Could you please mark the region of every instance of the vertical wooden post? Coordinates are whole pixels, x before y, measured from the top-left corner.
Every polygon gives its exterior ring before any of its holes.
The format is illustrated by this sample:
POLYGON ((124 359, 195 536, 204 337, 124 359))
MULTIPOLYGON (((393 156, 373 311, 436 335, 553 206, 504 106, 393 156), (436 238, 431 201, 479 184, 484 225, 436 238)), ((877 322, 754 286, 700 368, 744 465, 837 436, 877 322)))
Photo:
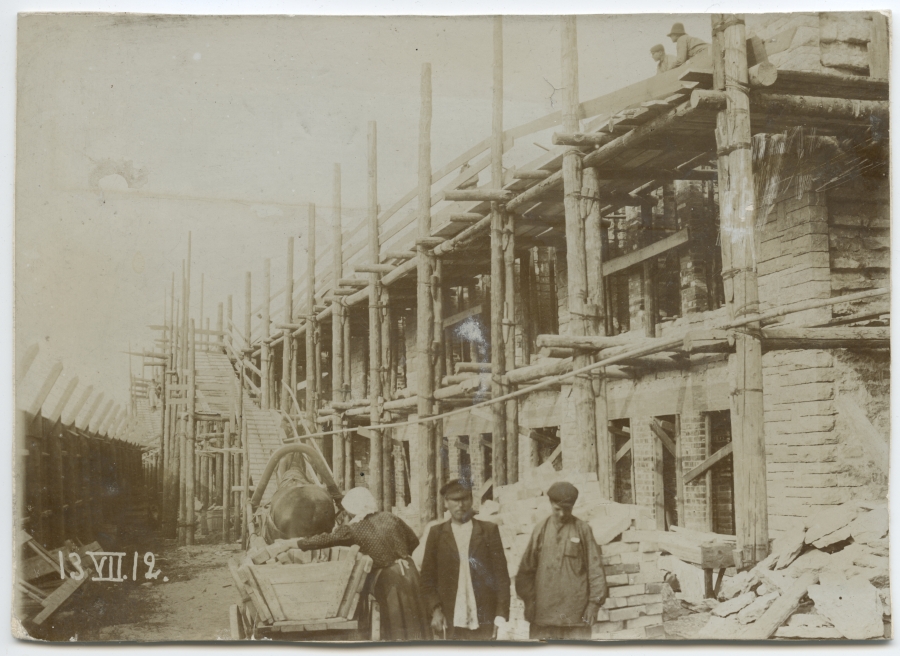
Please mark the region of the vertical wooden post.
MULTIPOLYGON (((588 298, 585 224, 581 212, 582 173, 580 152, 570 147, 563 156, 563 168, 565 220, 568 278, 568 307, 570 315, 570 333, 576 336, 591 335, 592 323, 596 311, 589 307, 588 298)), ((572 133, 579 131, 579 113, 577 30, 575 16, 562 17, 562 42, 563 130, 572 133)), ((596 408, 591 374, 575 377, 573 385, 577 435, 582 436, 585 451, 586 461, 583 466, 589 471, 596 466, 597 438, 596 408)), ((577 369, 589 365, 593 359, 590 353, 575 351, 573 366, 577 369)))
MULTIPOLYGON (((754 254, 755 200, 751 150, 746 42, 746 31, 742 15, 727 14, 714 19, 714 32, 723 32, 726 109, 720 112, 716 135, 721 164, 726 168, 726 190, 720 189, 720 222, 723 269, 733 272, 730 282, 726 277, 726 300, 732 317, 739 318, 759 311, 758 288, 754 254)), ((735 554, 736 565, 746 567, 764 559, 768 552, 768 532, 765 439, 763 421, 763 404, 761 344, 758 322, 753 322, 736 335, 735 354, 730 359, 733 382, 731 417, 734 452, 735 511, 737 547, 735 554)))
MULTIPOLYGON (((306 410, 310 425, 315 426, 317 421, 318 399, 318 372, 317 351, 318 329, 315 308, 316 274, 315 270, 316 250, 316 209, 314 204, 310 203, 308 207, 307 246, 307 299, 306 346, 306 410)), ((322 437, 315 439, 321 452, 323 445, 322 437)))
MULTIPOLYGON (((380 275, 373 272, 368 274, 369 280, 369 324, 368 328, 369 346, 369 386, 370 422, 373 426, 381 423, 381 414, 380 407, 383 402, 382 395, 381 346, 380 275)), ((377 203, 377 126, 375 121, 369 121, 368 126, 367 177, 368 225, 368 252, 370 261, 376 264, 380 262, 380 248, 378 230, 377 203)), ((370 434, 369 469, 369 488, 380 510, 384 510, 383 470, 384 466, 383 433, 377 429, 371 429, 370 434)))
MULTIPOLYGON (((431 277, 434 265, 434 256, 426 241, 431 235, 431 188, 432 184, 431 149, 432 98, 431 89, 431 65, 425 62, 421 70, 421 103, 419 133, 418 172, 417 272, 417 405, 418 417, 421 421, 431 416, 434 392, 432 349, 433 307, 431 292, 431 277)), ((435 433, 432 422, 424 421, 417 426, 419 443, 422 447, 420 461, 414 465, 425 468, 420 477, 419 520, 422 526, 439 516, 435 468, 436 447, 435 433)))
MULTIPOLYGON (((292 394, 296 395, 296 390, 291 388, 291 372, 293 368, 292 349, 293 338, 291 329, 286 327, 283 331, 282 350, 282 372, 281 409, 286 413, 290 413, 293 405, 292 394)), ((294 251, 294 236, 288 237, 286 268, 285 299, 285 306, 284 323, 289 326, 293 320, 293 283, 294 251)))
POLYGON ((261 397, 260 405, 263 410, 271 408, 270 369, 271 358, 269 341, 270 331, 271 277, 271 260, 267 257, 264 261, 263 286, 264 284, 261 329, 260 367, 261 377, 260 385, 261 397))
POLYGON ((225 326, 226 342, 232 353, 235 353, 233 337, 233 300, 232 295, 228 295, 226 309, 226 324, 225 326))
POLYGON ((684 453, 682 436, 680 415, 675 415, 675 455, 676 483, 676 506, 677 520, 676 524, 681 527, 685 527, 685 492, 683 464, 684 453))
MULTIPOLYGON (((714 532, 714 526, 712 500, 712 470, 711 468, 706 471, 704 476, 706 489, 705 497, 706 515, 706 530, 710 532, 714 532)), ((711 414, 707 412, 704 416, 705 422, 705 429, 704 440, 705 446, 704 459, 708 458, 712 455, 711 432, 711 414)))
POLYGON ((186 465, 185 500, 186 506, 185 521, 186 525, 185 542, 188 546, 194 544, 194 530, 195 512, 194 508, 195 490, 194 464, 195 458, 195 445, 196 423, 195 417, 196 405, 196 368, 195 364, 196 342, 196 332, 193 320, 190 321, 190 341, 188 367, 187 427, 186 434, 186 465))
MULTIPOLYGON (((382 401, 392 400, 394 388, 392 385, 391 368, 394 349, 392 327, 392 317, 390 307, 390 297, 388 289, 379 283, 380 291, 380 301, 379 306, 381 334, 381 393, 382 401)), ((385 510, 390 511, 394 502, 393 441, 393 429, 383 429, 382 434, 382 481, 384 505, 385 510)), ((380 413, 382 421, 386 418, 384 411, 380 413)))
MULTIPOLYGON (((656 337, 656 326, 658 319, 657 284, 657 268, 655 258, 643 261, 643 290, 644 310, 643 319, 645 335, 649 337, 656 337)), ((642 227, 644 231, 642 238, 642 245, 648 245, 650 241, 650 235, 653 229, 653 221, 652 206, 645 204, 641 204, 641 213, 642 227)))
MULTIPOLYGON (((504 259, 503 236, 505 225, 505 216, 499 203, 492 201, 490 229, 491 255, 490 301, 491 315, 491 370, 492 374, 491 389, 492 398, 498 398, 506 392, 502 379, 505 374, 505 351, 503 326, 505 297, 504 290, 504 259)), ((491 186, 496 189, 502 188, 503 182, 502 160, 503 154, 503 66, 502 17, 496 16, 493 23, 493 75, 491 161, 491 186)), ((492 473, 494 489, 506 484, 507 462, 507 444, 506 405, 502 403, 492 404, 492 473)))
MULTIPOLYGON (((433 272, 431 278, 431 290, 433 306, 432 345, 432 365, 433 389, 440 389, 443 375, 443 268, 441 259, 435 257, 433 264, 433 272)), ((444 445, 443 420, 438 420, 432 423, 435 439, 435 487, 439 490, 444 483, 443 476, 443 457, 444 445)), ((435 400, 432 404, 432 413, 441 414, 441 403, 435 400)))
MULTIPOLYGON (((199 309, 199 318, 197 326, 201 331, 204 327, 204 292, 205 274, 201 272, 200 286, 199 309)), ((200 340, 202 347, 205 335, 201 335, 200 340)))
POLYGON ((244 325, 247 342, 243 355, 242 376, 240 390, 241 394, 238 401, 239 415, 239 424, 237 433, 240 437, 240 446, 242 450, 238 458, 240 466, 239 473, 242 488, 238 496, 239 500, 235 512, 242 540, 242 544, 246 542, 247 529, 245 508, 249 498, 249 464, 248 423, 246 419, 246 410, 244 402, 243 378, 246 367, 246 363, 249 358, 251 338, 250 334, 252 322, 252 297, 251 272, 247 271, 245 285, 245 310, 244 325))
POLYGON ((223 335, 224 327, 224 306, 221 302, 217 304, 217 317, 216 330, 220 334, 216 336, 216 342, 220 344, 224 344, 224 333, 223 335))
MULTIPOLYGON (((515 252, 515 222, 513 213, 503 212, 505 225, 503 238, 504 264, 504 332, 505 366, 507 372, 516 368, 516 275, 515 252)), ((518 399, 507 400, 505 409, 507 444, 507 484, 518 482, 519 464, 519 438, 518 399)), ((504 394, 513 391, 504 375, 504 394)))
MULTIPOLYGON (((209 438, 204 438, 203 448, 198 452, 200 488, 201 511, 199 528, 201 534, 209 534, 208 511, 210 503, 210 488, 211 482, 210 475, 210 455, 208 452, 209 442, 209 438)), ((209 422, 203 422, 202 426, 208 431, 209 422)))
POLYGON ((232 468, 232 464, 233 460, 231 451, 232 445, 231 433, 233 424, 230 420, 226 420, 223 425, 223 448, 224 452, 223 465, 223 473, 221 487, 222 521, 222 537, 224 542, 229 543, 233 540, 233 536, 231 522, 231 505, 233 481, 232 468))
MULTIPOLYGON (((344 373, 344 342, 343 337, 345 318, 345 309, 342 298, 333 294, 331 303, 332 311, 332 369, 331 373, 332 389, 332 400, 337 401, 345 401, 344 388, 345 384, 344 373)), ((333 256, 333 276, 332 289, 337 288, 339 279, 343 276, 343 257, 341 193, 341 171, 340 164, 334 164, 333 179, 332 252, 333 256)), ((339 433, 332 436, 332 469, 337 486, 343 491, 347 486, 344 475, 344 446, 347 435, 339 433)), ((337 431, 341 426, 340 414, 336 413, 332 418, 332 428, 337 431)))
MULTIPOLYGON (((607 334, 605 313, 606 299, 602 270, 603 254, 605 242, 599 203, 595 198, 599 191, 599 183, 596 169, 590 167, 583 170, 582 187, 587 277, 587 306, 590 310, 590 334, 607 334)), ((593 377, 595 400, 597 450, 595 454, 598 478, 601 488, 611 500, 615 498, 614 481, 615 462, 614 443, 608 429, 607 385, 602 370, 593 377)))

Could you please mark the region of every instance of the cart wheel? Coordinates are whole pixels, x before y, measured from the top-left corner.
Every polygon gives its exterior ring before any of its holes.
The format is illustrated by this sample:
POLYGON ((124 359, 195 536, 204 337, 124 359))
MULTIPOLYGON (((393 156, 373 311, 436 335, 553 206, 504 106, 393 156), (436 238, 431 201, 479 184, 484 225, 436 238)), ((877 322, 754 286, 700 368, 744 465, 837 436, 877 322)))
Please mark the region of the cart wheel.
POLYGON ((232 640, 242 640, 246 639, 241 613, 237 605, 231 605, 229 609, 230 631, 232 640))
POLYGON ((371 641, 380 641, 381 637, 381 627, 380 606, 373 598, 370 602, 371 635, 371 641))

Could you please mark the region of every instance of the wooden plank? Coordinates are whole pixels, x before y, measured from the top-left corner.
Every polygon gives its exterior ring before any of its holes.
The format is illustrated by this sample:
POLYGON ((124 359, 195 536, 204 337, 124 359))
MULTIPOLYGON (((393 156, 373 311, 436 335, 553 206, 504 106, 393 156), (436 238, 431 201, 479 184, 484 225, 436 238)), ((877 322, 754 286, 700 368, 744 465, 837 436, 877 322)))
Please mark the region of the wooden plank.
POLYGON ((443 327, 448 328, 468 318, 482 313, 483 309, 481 304, 479 304, 450 316, 443 321, 443 327))
POLYGON ((630 439, 615 453, 615 461, 617 462, 623 458, 627 453, 631 451, 632 447, 632 440, 630 439))
POLYGON ((283 621, 288 619, 282 607, 277 594, 273 585, 266 576, 262 575, 256 568, 257 567, 249 567, 250 574, 254 576, 259 589, 262 593, 265 600, 274 617, 275 621, 283 621))
POLYGON ((675 444, 671 438, 656 419, 651 419, 650 426, 652 431, 659 439, 672 456, 674 457, 676 452, 675 444))
POLYGON ((93 571, 90 567, 85 567, 83 576, 80 580, 76 580, 69 577, 42 602, 44 608, 32 621, 35 625, 40 625, 74 594, 80 587, 92 577, 93 571))
POLYGON ((673 531, 657 531, 657 541, 661 550, 668 552, 680 559, 694 564, 706 569, 720 569, 734 566, 733 550, 735 546, 735 542, 700 543, 696 540, 673 531))
POLYGON ((228 563, 228 568, 233 580, 236 589, 243 603, 252 602, 251 595, 238 571, 238 563, 235 562, 235 559, 230 559, 228 563))
POLYGON ((649 245, 622 256, 611 259, 603 263, 603 273, 604 277, 623 270, 674 249, 688 242, 689 238, 688 228, 684 228, 680 231, 649 245))
POLYGON ((684 482, 685 486, 699 476, 705 473, 720 462, 733 454, 733 443, 729 443, 717 451, 702 463, 684 475, 684 482))
POLYGON ((742 633, 735 637, 740 640, 764 640, 769 638, 788 618, 798 607, 800 599, 807 593, 808 588, 818 582, 818 574, 814 572, 809 572, 800 577, 779 597, 773 603, 757 621, 746 628, 742 633))
POLYGON ((245 564, 238 567, 238 572, 249 592, 255 608, 264 623, 270 624, 274 622, 274 618, 266 603, 265 599, 261 591, 258 587, 255 578, 251 573, 249 569, 249 565, 245 564))
POLYGON ((282 622, 277 622, 273 625, 273 629, 283 632, 304 632, 334 630, 357 630, 359 625, 358 621, 354 620, 348 620, 344 618, 329 618, 324 620, 312 621, 296 621, 290 620, 282 622))

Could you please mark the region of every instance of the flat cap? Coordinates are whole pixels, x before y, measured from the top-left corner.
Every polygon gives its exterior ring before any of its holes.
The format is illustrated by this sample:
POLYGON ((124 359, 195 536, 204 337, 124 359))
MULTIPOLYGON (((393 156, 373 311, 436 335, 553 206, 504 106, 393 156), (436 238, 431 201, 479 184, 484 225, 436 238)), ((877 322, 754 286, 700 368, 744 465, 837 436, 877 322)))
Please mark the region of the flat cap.
POLYGON ((467 496, 472 494, 472 487, 470 482, 461 478, 452 480, 445 484, 440 489, 440 494, 446 498, 451 498, 461 496, 467 496))
POLYGON ((547 495, 551 502, 561 505, 570 506, 574 505, 578 497, 579 493, 576 487, 570 482, 560 481, 553 484, 547 491, 547 495))

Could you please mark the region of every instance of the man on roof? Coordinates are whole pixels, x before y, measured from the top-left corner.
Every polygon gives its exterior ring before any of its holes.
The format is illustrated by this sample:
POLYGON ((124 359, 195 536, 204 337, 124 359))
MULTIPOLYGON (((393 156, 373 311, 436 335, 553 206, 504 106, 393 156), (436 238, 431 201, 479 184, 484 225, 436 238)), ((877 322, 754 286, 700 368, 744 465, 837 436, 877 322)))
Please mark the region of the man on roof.
POLYGON ((667 54, 663 45, 657 44, 652 47, 650 51, 652 57, 657 63, 657 74, 663 73, 675 67, 675 58, 667 54))
POLYGON ((673 25, 668 36, 676 45, 676 55, 673 68, 683 65, 686 62, 708 52, 709 50, 709 44, 696 37, 691 36, 687 34, 682 23, 676 21, 673 25))

